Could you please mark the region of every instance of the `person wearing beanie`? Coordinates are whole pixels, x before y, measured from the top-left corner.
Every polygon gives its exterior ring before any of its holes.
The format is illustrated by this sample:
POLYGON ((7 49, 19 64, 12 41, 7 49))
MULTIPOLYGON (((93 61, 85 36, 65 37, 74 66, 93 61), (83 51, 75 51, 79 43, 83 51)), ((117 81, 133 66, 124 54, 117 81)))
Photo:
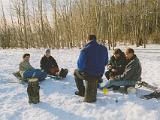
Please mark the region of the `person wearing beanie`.
POLYGON ((59 70, 59 69, 58 65, 56 61, 51 55, 51 50, 49 49, 47 49, 44 56, 41 58, 40 65, 41 69, 45 71, 46 73, 50 75, 54 75, 54 76, 58 74, 59 70))

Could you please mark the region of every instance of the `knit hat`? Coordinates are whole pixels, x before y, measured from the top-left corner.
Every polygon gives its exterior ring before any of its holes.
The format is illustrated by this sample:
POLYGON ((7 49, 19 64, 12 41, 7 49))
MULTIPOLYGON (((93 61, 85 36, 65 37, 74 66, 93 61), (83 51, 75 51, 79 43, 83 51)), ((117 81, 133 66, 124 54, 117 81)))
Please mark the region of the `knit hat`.
POLYGON ((48 49, 47 48, 46 53, 50 53, 51 51, 52 50, 48 49))

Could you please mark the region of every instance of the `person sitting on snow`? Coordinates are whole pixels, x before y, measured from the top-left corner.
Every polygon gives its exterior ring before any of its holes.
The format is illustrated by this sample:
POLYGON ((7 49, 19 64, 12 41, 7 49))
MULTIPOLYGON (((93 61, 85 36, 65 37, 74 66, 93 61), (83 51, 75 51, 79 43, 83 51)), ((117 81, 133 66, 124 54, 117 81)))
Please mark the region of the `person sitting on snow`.
POLYGON ((25 82, 28 82, 28 79, 31 78, 38 78, 39 81, 43 80, 47 77, 47 73, 43 72, 39 69, 36 69, 31 66, 29 62, 30 58, 30 54, 27 53, 23 55, 23 60, 19 65, 19 72, 21 76, 25 82))
POLYGON ((108 69, 109 69, 105 74, 106 78, 109 80, 111 76, 121 75, 124 71, 126 64, 126 58, 124 52, 123 52, 118 48, 114 50, 113 53, 113 57, 112 55, 108 64, 108 69))
POLYGON ((44 71, 49 75, 58 76, 64 78, 65 78, 68 72, 68 70, 67 69, 63 69, 63 67, 59 73, 59 68, 57 63, 55 59, 51 56, 51 52, 50 49, 47 49, 44 56, 41 58, 40 65, 41 69, 44 71))
POLYGON ((88 44, 81 50, 77 63, 78 67, 79 68, 74 71, 74 74, 76 85, 78 89, 79 90, 75 92, 75 95, 82 96, 86 97, 85 98, 84 101, 87 102, 94 102, 96 101, 97 89, 97 84, 98 80, 100 80, 103 75, 105 68, 108 62, 108 52, 106 47, 101 45, 96 42, 96 36, 94 35, 89 35, 87 40, 88 44), (86 86, 84 86, 83 80, 85 80, 86 84, 86 86))
POLYGON ((44 56, 41 58, 40 65, 41 69, 45 71, 46 73, 50 75, 54 75, 54 76, 58 74, 59 70, 58 64, 57 63, 55 59, 51 56, 51 52, 50 49, 47 49, 44 56))
POLYGON ((123 73, 123 74, 111 77, 109 81, 106 83, 106 87, 109 88, 117 88, 117 90, 120 86, 124 86, 127 90, 128 87, 135 87, 135 85, 137 81, 141 81, 141 70, 142 72, 141 64, 139 60, 135 54, 134 55, 134 50, 131 48, 127 48, 125 53, 127 61, 127 64, 123 73))

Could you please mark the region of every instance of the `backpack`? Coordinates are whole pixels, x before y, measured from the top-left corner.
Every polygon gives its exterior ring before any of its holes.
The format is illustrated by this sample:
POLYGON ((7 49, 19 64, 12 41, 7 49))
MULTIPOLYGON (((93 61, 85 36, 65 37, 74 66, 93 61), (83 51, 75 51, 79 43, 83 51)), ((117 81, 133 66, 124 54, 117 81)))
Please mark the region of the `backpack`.
POLYGON ((30 103, 36 104, 40 102, 40 97, 39 92, 40 88, 38 79, 36 78, 31 78, 33 79, 29 79, 28 84, 27 91, 29 99, 29 103, 32 104, 30 103))
POLYGON ((59 77, 63 78, 67 78, 66 77, 68 73, 68 69, 64 69, 62 67, 59 73, 59 77))

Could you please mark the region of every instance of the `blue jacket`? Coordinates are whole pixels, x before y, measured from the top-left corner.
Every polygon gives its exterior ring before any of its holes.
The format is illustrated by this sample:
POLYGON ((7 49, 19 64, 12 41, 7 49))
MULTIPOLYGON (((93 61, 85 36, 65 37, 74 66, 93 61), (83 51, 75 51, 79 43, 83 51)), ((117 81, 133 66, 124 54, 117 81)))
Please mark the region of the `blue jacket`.
POLYGON ((89 75, 98 76, 102 76, 104 72, 105 68, 106 64, 107 66, 108 60, 108 51, 106 47, 97 43, 96 40, 93 40, 90 42, 82 49, 77 63, 79 71, 82 71, 88 73, 89 75))

